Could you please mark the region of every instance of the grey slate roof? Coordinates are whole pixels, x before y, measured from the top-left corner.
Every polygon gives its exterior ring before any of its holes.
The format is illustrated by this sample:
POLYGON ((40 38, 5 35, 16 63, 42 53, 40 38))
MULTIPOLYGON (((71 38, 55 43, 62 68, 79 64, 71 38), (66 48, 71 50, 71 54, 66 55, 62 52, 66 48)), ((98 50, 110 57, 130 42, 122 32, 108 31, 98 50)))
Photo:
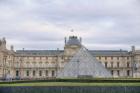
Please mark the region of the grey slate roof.
MULTIPOLYGON (((40 55, 38 56, 49 55, 53 55, 51 56, 55 55, 54 56, 59 54, 63 54, 64 52, 64 50, 23 50, 25 51, 21 50, 17 50, 16 52, 17 56, 18 54, 21 55, 19 54, 32 55, 36 56, 40 55)), ((94 56, 118 56, 122 55, 129 56, 129 52, 124 50, 119 51, 121 50, 89 50, 90 53, 94 56)))
POLYGON ((67 40, 66 45, 81 45, 81 43, 77 37, 75 36, 70 36, 68 42, 67 40))
POLYGON ((123 55, 128 56, 129 54, 129 52, 124 50, 89 50, 90 53, 95 56, 119 56, 123 55))
POLYGON ((46 55, 56 55, 64 53, 63 52, 63 50, 58 50, 60 51, 56 50, 23 50, 25 51, 21 50, 17 50, 16 52, 17 56, 19 54, 32 55, 37 56, 37 55, 41 56, 46 55))

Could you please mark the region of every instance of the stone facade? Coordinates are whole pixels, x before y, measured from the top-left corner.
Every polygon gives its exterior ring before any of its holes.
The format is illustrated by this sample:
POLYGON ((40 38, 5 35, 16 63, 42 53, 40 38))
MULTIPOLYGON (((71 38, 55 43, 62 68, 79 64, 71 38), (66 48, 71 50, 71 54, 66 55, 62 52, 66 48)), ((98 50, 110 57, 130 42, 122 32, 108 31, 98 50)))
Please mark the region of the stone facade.
MULTIPOLYGON (((75 36, 70 36, 67 41, 66 37, 65 40, 64 50, 58 50, 60 49, 54 50, 20 50, 14 51, 13 45, 9 51, 6 47, 6 39, 4 38, 0 40, 0 77, 1 79, 8 78, 27 79, 40 79, 55 78, 57 75, 58 70, 64 69, 63 68, 64 66, 81 47, 82 45, 82 39, 75 36)), ((110 72, 113 76, 114 77, 125 77, 125 78, 129 77, 140 78, 140 50, 135 50, 135 47, 133 46, 131 51, 117 50, 89 50, 90 53, 106 67, 106 68, 110 70, 110 72)))

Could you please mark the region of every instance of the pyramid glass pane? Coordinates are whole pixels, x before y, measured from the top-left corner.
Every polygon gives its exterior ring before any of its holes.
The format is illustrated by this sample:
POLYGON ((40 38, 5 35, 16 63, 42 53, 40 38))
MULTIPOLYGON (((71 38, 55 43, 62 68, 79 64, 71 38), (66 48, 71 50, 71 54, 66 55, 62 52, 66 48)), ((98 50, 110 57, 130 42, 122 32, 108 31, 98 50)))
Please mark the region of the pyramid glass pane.
POLYGON ((107 77, 112 77, 112 76, 109 70, 106 69, 96 58, 91 55, 85 47, 82 47, 73 57, 68 63, 66 63, 63 70, 58 72, 58 76, 56 77, 61 78, 71 78, 86 77, 91 77, 95 78, 100 77, 106 78, 107 77))

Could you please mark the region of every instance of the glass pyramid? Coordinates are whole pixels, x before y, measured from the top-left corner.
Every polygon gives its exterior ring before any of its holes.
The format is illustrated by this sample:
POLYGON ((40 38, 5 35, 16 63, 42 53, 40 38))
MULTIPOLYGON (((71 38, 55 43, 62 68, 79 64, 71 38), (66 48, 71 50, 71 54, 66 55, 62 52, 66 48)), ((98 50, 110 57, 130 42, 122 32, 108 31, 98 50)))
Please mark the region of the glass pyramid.
POLYGON ((65 64, 64 69, 62 69, 62 70, 58 72, 58 76, 56 77, 61 78, 72 78, 89 77, 96 78, 101 77, 103 78, 112 77, 111 73, 94 57, 91 55, 85 47, 81 47, 81 48, 73 57, 69 62, 65 64))

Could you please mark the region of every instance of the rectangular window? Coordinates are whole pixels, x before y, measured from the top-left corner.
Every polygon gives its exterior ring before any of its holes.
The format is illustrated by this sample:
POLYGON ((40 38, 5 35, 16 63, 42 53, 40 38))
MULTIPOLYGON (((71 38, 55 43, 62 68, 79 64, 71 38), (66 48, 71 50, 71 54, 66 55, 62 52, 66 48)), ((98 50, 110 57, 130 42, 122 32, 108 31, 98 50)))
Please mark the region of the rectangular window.
POLYGON ((41 61, 40 63, 39 61, 39 67, 42 67, 43 66, 41 61))
POLYGON ((46 70, 46 76, 48 76, 48 70, 46 70))
POLYGON ((33 76, 37 75, 36 74, 35 70, 34 72, 33 70, 33 76))
POLYGON ((99 57, 99 60, 101 60, 101 57, 99 57))
POLYGON ((118 63, 120 62, 117 62, 117 66, 118 68, 120 64, 118 63))
POLYGON ((130 76, 130 70, 127 70, 127 76, 130 76))
POLYGON ((8 74, 10 74, 10 70, 9 69, 8 74))
POLYGON ((105 66, 107 69, 107 62, 105 62, 105 66))
POLYGON ((107 60, 107 57, 105 57, 105 60, 107 60))
POLYGON ((53 69, 52 73, 52 77, 56 76, 55 75, 55 71, 53 69))
POLYGON ((120 72, 121 71, 117 70, 117 75, 120 76, 120 72))
POLYGON ((119 57, 117 57, 117 60, 119 60, 119 57))
POLYGON ((16 75, 18 78, 19 75, 19 71, 17 69, 16 71, 16 75))
POLYGON ((39 76, 42 76, 42 71, 40 69, 39 73, 39 76))
POLYGON ((115 71, 111 70, 111 74, 113 77, 114 72, 115 71))
POLYGON ((35 58, 37 57, 33 57, 33 60, 37 59, 35 58))
POLYGON ((128 61, 127 63, 127 67, 130 67, 130 63, 128 61))
POLYGON ((113 57, 111 57, 111 60, 113 60, 113 57))
POLYGON ((27 61, 26 66, 29 67, 30 63, 29 61, 28 63, 27 61))
POLYGON ((64 59, 63 55, 61 58, 62 59, 64 59))
POLYGON ((33 66, 36 67, 36 62, 33 62, 33 66))
POLYGON ((113 62, 111 62, 111 66, 113 69, 113 62))
POLYGON ((56 64, 56 61, 52 61, 53 64, 56 64))
POLYGON ((26 76, 29 76, 29 71, 27 69, 26 73, 26 76))

